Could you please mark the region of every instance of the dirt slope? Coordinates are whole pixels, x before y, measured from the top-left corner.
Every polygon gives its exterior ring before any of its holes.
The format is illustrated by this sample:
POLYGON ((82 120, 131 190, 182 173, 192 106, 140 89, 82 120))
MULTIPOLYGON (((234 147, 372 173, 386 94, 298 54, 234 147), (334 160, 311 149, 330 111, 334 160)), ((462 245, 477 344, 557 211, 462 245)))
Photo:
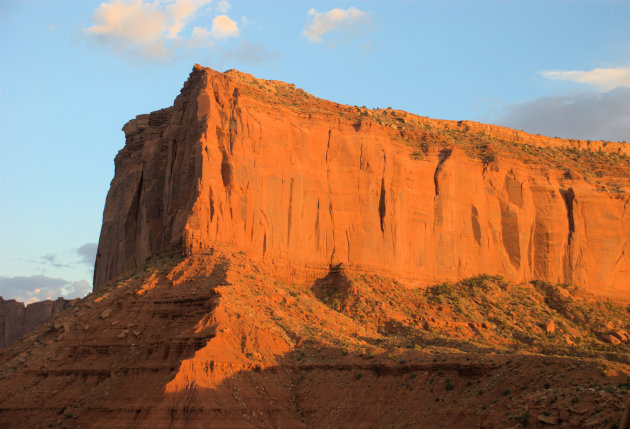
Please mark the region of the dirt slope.
POLYGON ((612 345, 609 335, 624 336, 630 325, 628 310, 611 303, 602 304, 574 296, 570 288, 542 283, 515 285, 495 277, 481 276, 455 284, 440 284, 424 290, 412 289, 394 279, 334 265, 326 270, 296 270, 287 275, 284 268, 255 262, 240 251, 220 247, 211 253, 188 257, 162 256, 150 259, 144 267, 106 285, 18 343, 0 350, 0 427, 219 427, 223 428, 428 427, 610 427, 619 422, 630 385, 629 338, 612 345))

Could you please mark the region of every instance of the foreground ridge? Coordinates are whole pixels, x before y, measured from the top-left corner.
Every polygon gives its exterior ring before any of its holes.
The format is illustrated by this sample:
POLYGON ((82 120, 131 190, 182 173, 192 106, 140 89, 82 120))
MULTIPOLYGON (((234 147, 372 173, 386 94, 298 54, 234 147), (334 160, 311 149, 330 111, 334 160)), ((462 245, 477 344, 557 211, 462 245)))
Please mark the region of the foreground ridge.
POLYGON ((516 285, 494 276, 479 276, 456 283, 442 283, 426 289, 409 289, 393 278, 353 270, 344 266, 281 273, 267 269, 236 249, 221 247, 212 252, 185 257, 165 254, 149 259, 140 269, 89 295, 24 339, 0 351, 0 427, 216 428, 439 427, 470 428, 536 427, 541 424, 567 428, 608 427, 619 423, 630 385, 629 318, 625 308, 610 303, 605 305, 573 295, 574 289, 542 282, 516 285), (613 344, 608 336, 623 338, 613 344))

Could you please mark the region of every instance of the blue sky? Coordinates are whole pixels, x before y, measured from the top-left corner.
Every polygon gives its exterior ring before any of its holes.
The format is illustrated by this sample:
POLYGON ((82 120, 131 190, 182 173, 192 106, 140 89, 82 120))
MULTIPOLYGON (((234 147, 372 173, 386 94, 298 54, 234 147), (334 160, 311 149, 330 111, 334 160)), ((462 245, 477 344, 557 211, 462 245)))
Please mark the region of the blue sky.
POLYGON ((242 1, 208 0, 96 1, 4 1, 0 2, 0 296, 28 301, 50 298, 84 296, 91 288, 93 258, 100 228, 105 197, 114 172, 113 158, 125 143, 121 126, 132 117, 171 105, 195 62, 221 71, 234 67, 262 78, 290 81, 314 95, 347 104, 397 108, 434 118, 475 120, 506 125, 551 136, 630 141, 630 1, 573 1, 242 1))

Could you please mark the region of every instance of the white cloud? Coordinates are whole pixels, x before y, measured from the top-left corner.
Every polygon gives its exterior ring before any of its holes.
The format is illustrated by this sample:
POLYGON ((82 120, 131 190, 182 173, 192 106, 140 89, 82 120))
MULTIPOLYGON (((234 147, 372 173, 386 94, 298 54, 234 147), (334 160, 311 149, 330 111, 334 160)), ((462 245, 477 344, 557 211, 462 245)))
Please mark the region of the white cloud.
POLYGON ((134 0, 130 2, 121 0, 115 0, 109 3, 102 3, 96 10, 93 17, 94 24, 85 31, 92 35, 110 37, 114 42, 131 43, 146 45, 156 42, 172 29, 173 23, 169 23, 169 18, 158 2, 151 3, 140 0, 134 0))
POLYGON ((232 37, 238 37, 240 34, 237 24, 228 17, 224 15, 221 15, 214 18, 212 26, 210 30, 204 27, 195 27, 192 32, 192 36, 188 43, 188 46, 195 48, 201 47, 212 48, 216 46, 216 40, 225 39, 232 37))
MULTIPOLYGON (((107 3, 102 3, 95 11, 92 17, 92 25, 85 29, 85 33, 101 43, 113 48, 115 52, 132 58, 139 57, 152 60, 168 60, 174 58, 176 51, 179 55, 185 47, 202 47, 209 44, 195 43, 204 38, 215 40, 240 36, 237 24, 225 15, 219 15, 213 19, 211 31, 199 26, 194 28, 191 36, 186 37, 184 30, 202 11, 207 10, 212 0, 112 0, 107 3)), ((225 11, 230 7, 227 1, 219 1, 216 7, 217 11, 225 11)))
POLYGON ((213 19, 212 27, 211 32, 213 38, 218 39, 222 39, 232 37, 236 37, 240 35, 237 23, 229 18, 227 15, 219 15, 213 19))
POLYGON ((540 74, 546 78, 553 80, 566 80, 590 85, 605 91, 620 87, 630 87, 630 68, 626 67, 619 67, 615 68, 598 68, 588 71, 542 71, 540 74))
POLYGON ((350 7, 346 9, 335 8, 327 12, 319 12, 312 8, 308 13, 312 18, 310 22, 304 28, 303 33, 312 43, 320 43, 324 34, 337 30, 341 30, 349 34, 358 33, 361 25, 370 22, 370 15, 354 7, 350 7))
POLYGON ((171 24, 168 29, 166 38, 177 38, 181 31, 201 8, 209 4, 212 0, 177 0, 172 3, 167 5, 166 8, 167 15, 169 15, 171 19, 171 24))
POLYGON ((508 106, 504 115, 496 123, 510 127, 554 137, 582 139, 620 141, 630 141, 630 88, 620 87, 604 93, 587 93, 575 95, 543 97, 526 102, 508 106))
POLYGON ((224 39, 232 37, 236 37, 240 35, 237 23, 225 15, 221 15, 214 18, 211 29, 209 30, 204 27, 195 27, 193 30, 193 38, 200 40, 213 40, 224 39))

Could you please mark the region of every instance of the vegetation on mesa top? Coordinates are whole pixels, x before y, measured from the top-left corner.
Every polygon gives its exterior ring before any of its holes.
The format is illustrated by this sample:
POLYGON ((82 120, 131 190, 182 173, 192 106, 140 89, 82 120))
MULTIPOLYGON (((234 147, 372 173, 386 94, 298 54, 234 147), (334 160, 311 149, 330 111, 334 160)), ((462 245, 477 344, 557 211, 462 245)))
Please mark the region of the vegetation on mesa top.
POLYGON ((552 139, 514 131, 514 135, 526 135, 534 141, 539 138, 554 141, 554 145, 540 144, 533 144, 524 140, 506 138, 506 129, 500 127, 478 124, 483 131, 470 129, 470 123, 429 119, 389 108, 385 109, 368 109, 364 107, 343 105, 318 98, 293 85, 283 82, 258 79, 251 75, 231 70, 229 75, 244 84, 245 93, 271 104, 281 104, 306 115, 319 114, 339 116, 353 124, 358 131, 366 120, 391 129, 392 139, 403 143, 412 149, 410 156, 414 159, 423 159, 431 148, 442 149, 456 147, 462 148, 470 156, 489 163, 501 157, 517 159, 527 164, 533 164, 563 172, 566 179, 582 177, 588 182, 597 185, 600 190, 612 192, 622 192, 623 186, 630 186, 630 157, 622 153, 598 151, 581 148, 590 141, 552 139), (499 136, 493 134, 495 128, 499 136))

